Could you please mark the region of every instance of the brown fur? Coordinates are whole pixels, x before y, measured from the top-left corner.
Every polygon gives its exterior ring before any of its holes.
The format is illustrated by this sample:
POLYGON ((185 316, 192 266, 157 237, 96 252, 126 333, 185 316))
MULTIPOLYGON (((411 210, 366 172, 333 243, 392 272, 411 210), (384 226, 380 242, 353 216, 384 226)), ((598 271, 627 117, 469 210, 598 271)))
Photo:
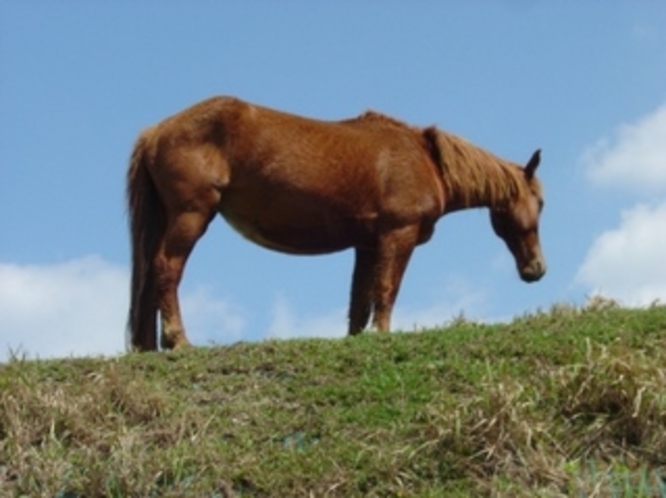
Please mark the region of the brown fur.
POLYGON ((397 119, 372 110, 368 110, 356 117, 343 121, 343 123, 359 123, 364 124, 373 123, 382 126, 393 126, 411 132, 420 133, 419 129, 412 127, 397 119))
POLYGON ((321 254, 354 247, 356 253, 349 316, 349 334, 359 333, 373 315, 373 325, 388 331, 392 307, 413 249, 431 238, 436 221, 444 214, 469 207, 489 206, 494 230, 508 245, 524 280, 537 280, 545 271, 537 234, 539 212, 543 202, 539 183, 533 175, 540 158, 536 153, 526 168, 504 161, 464 140, 433 128, 419 129, 371 110, 353 119, 331 122, 308 119, 246 103, 234 98, 218 97, 199 103, 142 132, 135 146, 126 180, 132 243, 132 280, 129 324, 134 349, 156 350, 156 313, 160 314, 162 326, 161 343, 166 349, 188 345, 179 308, 177 290, 189 254, 217 212, 247 238, 270 249, 297 254, 321 254))

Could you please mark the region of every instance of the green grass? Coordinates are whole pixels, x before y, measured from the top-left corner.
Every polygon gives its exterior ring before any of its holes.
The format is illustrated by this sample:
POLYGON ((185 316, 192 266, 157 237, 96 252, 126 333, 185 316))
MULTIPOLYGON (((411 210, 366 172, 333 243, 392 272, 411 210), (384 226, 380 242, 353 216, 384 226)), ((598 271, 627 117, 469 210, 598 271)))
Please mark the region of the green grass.
POLYGON ((0 496, 59 497, 149 497, 426 496, 666 496, 666 417, 666 307, 656 305, 644 310, 623 309, 599 299, 583 309, 563 306, 521 317, 508 324, 475 324, 461 319, 442 329, 417 333, 369 334, 341 340, 289 340, 104 359, 73 359, 53 361, 13 360, 0 367, 0 496))

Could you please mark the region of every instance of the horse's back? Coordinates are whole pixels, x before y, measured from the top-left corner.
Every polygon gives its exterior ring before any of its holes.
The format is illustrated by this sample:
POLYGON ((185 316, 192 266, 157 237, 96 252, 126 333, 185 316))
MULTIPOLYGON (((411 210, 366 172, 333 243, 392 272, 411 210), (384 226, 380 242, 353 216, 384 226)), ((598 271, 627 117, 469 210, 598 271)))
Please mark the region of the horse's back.
POLYGON ((434 213, 441 201, 420 135, 414 130, 395 121, 372 113, 341 121, 325 121, 307 118, 248 103, 232 97, 214 97, 189 108, 157 125, 164 163, 159 166, 184 189, 190 187, 190 197, 216 192, 219 196, 218 210, 239 231, 252 240, 267 247, 288 252, 315 253, 342 249, 377 231, 379 224, 415 222, 426 211, 434 213))

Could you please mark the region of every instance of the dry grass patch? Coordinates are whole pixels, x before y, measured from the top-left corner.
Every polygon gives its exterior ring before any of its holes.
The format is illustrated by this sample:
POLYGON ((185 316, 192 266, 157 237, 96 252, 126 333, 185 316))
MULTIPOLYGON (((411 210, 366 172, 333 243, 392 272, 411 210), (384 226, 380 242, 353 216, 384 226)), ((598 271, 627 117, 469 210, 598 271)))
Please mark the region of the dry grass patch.
POLYGON ((457 320, 444 329, 417 333, 363 336, 341 340, 271 341, 167 354, 131 355, 111 360, 13 361, 0 366, 0 496, 76 498, 94 496, 310 497, 449 496, 656 496, 666 495, 666 373, 666 307, 656 306, 643 310, 626 310, 610 302, 582 308, 560 305, 497 326, 457 320))

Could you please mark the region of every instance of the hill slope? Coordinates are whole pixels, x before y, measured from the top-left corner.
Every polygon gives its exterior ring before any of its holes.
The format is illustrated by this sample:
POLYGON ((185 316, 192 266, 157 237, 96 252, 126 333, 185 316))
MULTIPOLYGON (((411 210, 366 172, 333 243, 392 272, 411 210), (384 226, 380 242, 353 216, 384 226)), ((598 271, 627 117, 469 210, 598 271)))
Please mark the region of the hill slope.
POLYGON ((662 496, 666 488, 666 402, 666 306, 655 306, 645 310, 623 310, 604 300, 580 311, 563 305, 500 325, 482 325, 459 320, 444 329, 408 334, 367 334, 349 339, 273 341, 170 353, 131 355, 109 360, 13 361, 0 367, 0 495, 72 498, 95 496, 280 496, 587 496, 597 491, 602 496, 662 496))

